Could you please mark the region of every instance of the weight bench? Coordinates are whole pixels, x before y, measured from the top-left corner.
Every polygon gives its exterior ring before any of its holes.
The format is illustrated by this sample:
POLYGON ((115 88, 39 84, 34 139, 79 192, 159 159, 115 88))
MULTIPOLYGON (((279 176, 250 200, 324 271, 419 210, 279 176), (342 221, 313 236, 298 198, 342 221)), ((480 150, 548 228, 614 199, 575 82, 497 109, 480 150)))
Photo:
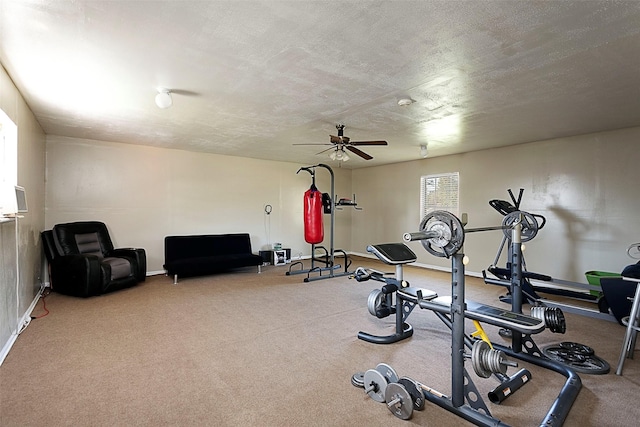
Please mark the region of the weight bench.
MULTIPOLYGON (((503 328, 514 330, 527 335, 536 334, 542 332, 545 328, 545 322, 540 319, 491 306, 467 300, 465 301, 466 307, 464 313, 464 317, 503 328)), ((451 313, 451 297, 445 296, 435 298, 430 301, 424 300, 418 301, 421 308, 430 310, 444 314, 451 313)))
POLYGON ((421 301, 426 300, 432 300, 438 297, 437 293, 433 291, 427 289, 410 286, 406 287, 397 289, 397 296, 403 300, 408 301, 412 303, 417 304, 421 301))
MULTIPOLYGON (((387 264, 396 265, 396 280, 398 285, 396 291, 397 299, 418 305, 422 308, 445 314, 451 313, 451 297, 438 297, 437 293, 425 289, 402 285, 407 283, 403 281, 402 265, 413 262, 418 258, 412 250, 402 243, 386 243, 388 244, 369 245, 366 250, 374 255, 387 264)), ((546 324, 543 320, 533 317, 487 305, 471 301, 466 301, 465 317, 499 327, 518 331, 527 335, 535 334, 544 330, 546 324)), ((366 334, 362 337, 362 332, 357 336, 368 341, 373 336, 366 334)), ((380 337, 376 337, 376 341, 370 341, 379 343, 380 337)), ((396 331, 396 335, 401 331, 396 331)))

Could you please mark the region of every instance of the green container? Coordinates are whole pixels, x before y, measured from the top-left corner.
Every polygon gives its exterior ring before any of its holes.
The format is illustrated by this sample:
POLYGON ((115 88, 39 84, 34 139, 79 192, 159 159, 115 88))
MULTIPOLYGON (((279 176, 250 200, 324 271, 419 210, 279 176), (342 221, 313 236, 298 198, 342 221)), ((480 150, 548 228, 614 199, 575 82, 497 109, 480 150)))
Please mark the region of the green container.
POLYGON ((590 290, 590 294, 597 296, 601 293, 601 286, 600 279, 604 277, 621 277, 621 274, 617 273, 606 272, 598 271, 589 271, 585 273, 588 283, 593 286, 597 286, 599 290, 590 290))

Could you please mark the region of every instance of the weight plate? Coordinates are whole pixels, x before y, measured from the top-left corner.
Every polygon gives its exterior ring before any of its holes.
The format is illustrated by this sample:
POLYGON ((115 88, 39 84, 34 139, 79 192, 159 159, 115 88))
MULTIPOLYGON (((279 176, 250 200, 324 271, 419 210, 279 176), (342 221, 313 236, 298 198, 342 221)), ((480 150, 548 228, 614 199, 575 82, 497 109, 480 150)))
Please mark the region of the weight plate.
POLYGON ((590 347, 586 345, 578 343, 572 342, 562 342, 558 345, 564 349, 568 350, 572 352, 587 356, 595 354, 595 351, 590 347))
POLYGON ((577 347, 566 348, 561 345, 551 345, 546 347, 542 350, 543 354, 549 358, 565 365, 580 373, 597 375, 602 374, 607 374, 610 370, 610 365, 604 360, 593 354, 587 354, 583 353, 584 349, 576 350, 577 347))
POLYGON ((464 243, 464 229, 462 224, 458 218, 450 212, 444 211, 433 211, 425 216, 421 222, 419 227, 422 232, 437 231, 440 237, 423 240, 421 242, 424 248, 430 253, 435 256, 448 258, 459 251, 462 247, 464 243))
POLYGON ((440 248, 444 248, 451 240, 451 229, 447 224, 439 220, 435 220, 429 224, 429 231, 434 231, 439 233, 439 237, 429 239, 430 243, 434 246, 440 248))
POLYGON ((413 402, 411 397, 407 390, 399 383, 390 383, 385 390, 385 399, 388 409, 397 417, 404 420, 407 420, 411 418, 413 411, 413 402))
POLYGON ((384 295, 380 289, 375 289, 370 292, 367 304, 368 310, 371 315, 376 316, 377 311, 382 305, 384 299, 384 295))
POLYGON ((559 333, 564 334, 566 331, 566 320, 563 313, 561 309, 557 307, 553 308, 548 308, 545 313, 545 322, 549 328, 552 333, 559 333))
POLYGON ((560 333, 564 334, 566 331, 566 321, 563 313, 561 309, 557 307, 533 306, 535 307, 531 307, 531 316, 539 319, 545 321, 545 327, 549 328, 550 331, 554 333, 560 333))
POLYGON ((381 373, 374 369, 371 369, 366 371, 363 378, 364 382, 364 388, 366 393, 374 400, 378 402, 385 402, 385 393, 387 386, 387 380, 381 373))
POLYGON ((503 219, 502 226, 507 228, 503 229, 504 234, 510 241, 512 238, 512 229, 510 228, 516 221, 522 217, 521 242, 526 242, 532 240, 537 234, 540 226, 534 216, 527 212, 521 211, 515 211, 506 215, 503 219))
POLYGON ((485 355, 490 349, 489 345, 484 341, 478 340, 473 343, 472 349, 472 355, 471 359, 473 368, 476 374, 480 377, 485 378, 489 378, 492 373, 485 365, 484 360, 485 355))
POLYGON ((412 379, 407 377, 403 377, 398 380, 398 384, 402 385, 407 391, 411 397, 413 404, 413 409, 420 411, 424 409, 425 405, 425 399, 424 395, 420 386, 417 382, 412 379))
POLYGON ((597 301, 597 305, 600 313, 603 313, 612 314, 610 311, 610 307, 608 303, 608 302, 604 296, 600 296, 597 301))
POLYGON ((384 363, 381 363, 377 365, 375 369, 379 372, 386 378, 388 383, 394 383, 398 381, 398 376, 395 370, 390 366, 384 363))
POLYGON ((352 385, 353 385, 360 388, 364 388, 364 372, 358 372, 352 375, 351 381, 352 385))

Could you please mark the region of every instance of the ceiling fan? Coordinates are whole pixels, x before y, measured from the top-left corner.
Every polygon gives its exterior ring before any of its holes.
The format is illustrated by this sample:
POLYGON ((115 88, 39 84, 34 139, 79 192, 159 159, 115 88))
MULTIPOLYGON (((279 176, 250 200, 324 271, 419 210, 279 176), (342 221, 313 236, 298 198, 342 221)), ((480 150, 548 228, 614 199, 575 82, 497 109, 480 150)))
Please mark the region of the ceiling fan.
POLYGON ((345 161, 349 159, 349 158, 345 151, 345 147, 349 151, 357 155, 366 160, 371 160, 373 157, 357 148, 355 146, 363 146, 367 145, 372 146, 384 146, 388 145, 386 141, 381 140, 377 141, 351 141, 350 138, 343 135, 345 126, 344 124, 337 124, 336 128, 338 131, 338 136, 330 135, 330 143, 326 144, 292 144, 295 145, 331 145, 331 147, 316 154, 321 154, 329 150, 333 150, 329 157, 333 160, 340 160, 345 161))

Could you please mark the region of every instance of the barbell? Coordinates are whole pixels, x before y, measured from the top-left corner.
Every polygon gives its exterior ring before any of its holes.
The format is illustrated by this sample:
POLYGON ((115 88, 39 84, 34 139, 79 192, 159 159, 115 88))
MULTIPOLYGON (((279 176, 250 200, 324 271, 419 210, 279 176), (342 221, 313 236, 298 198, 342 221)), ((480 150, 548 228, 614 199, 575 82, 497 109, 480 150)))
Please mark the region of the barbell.
MULTIPOLYGON (((407 242, 412 241, 420 241, 425 249, 430 253, 435 256, 448 258, 459 251, 463 246, 466 233, 479 232, 497 230, 502 230, 507 238, 511 239, 511 231, 517 224, 521 224, 521 242, 527 242, 535 237, 540 227, 534 216, 524 211, 514 211, 504 217, 501 226, 470 228, 465 229, 463 223, 453 214, 447 211, 438 210, 427 214, 422 220, 419 226, 421 231, 403 234, 403 240, 407 242)), ((466 214, 462 214, 465 219, 466 214)))

